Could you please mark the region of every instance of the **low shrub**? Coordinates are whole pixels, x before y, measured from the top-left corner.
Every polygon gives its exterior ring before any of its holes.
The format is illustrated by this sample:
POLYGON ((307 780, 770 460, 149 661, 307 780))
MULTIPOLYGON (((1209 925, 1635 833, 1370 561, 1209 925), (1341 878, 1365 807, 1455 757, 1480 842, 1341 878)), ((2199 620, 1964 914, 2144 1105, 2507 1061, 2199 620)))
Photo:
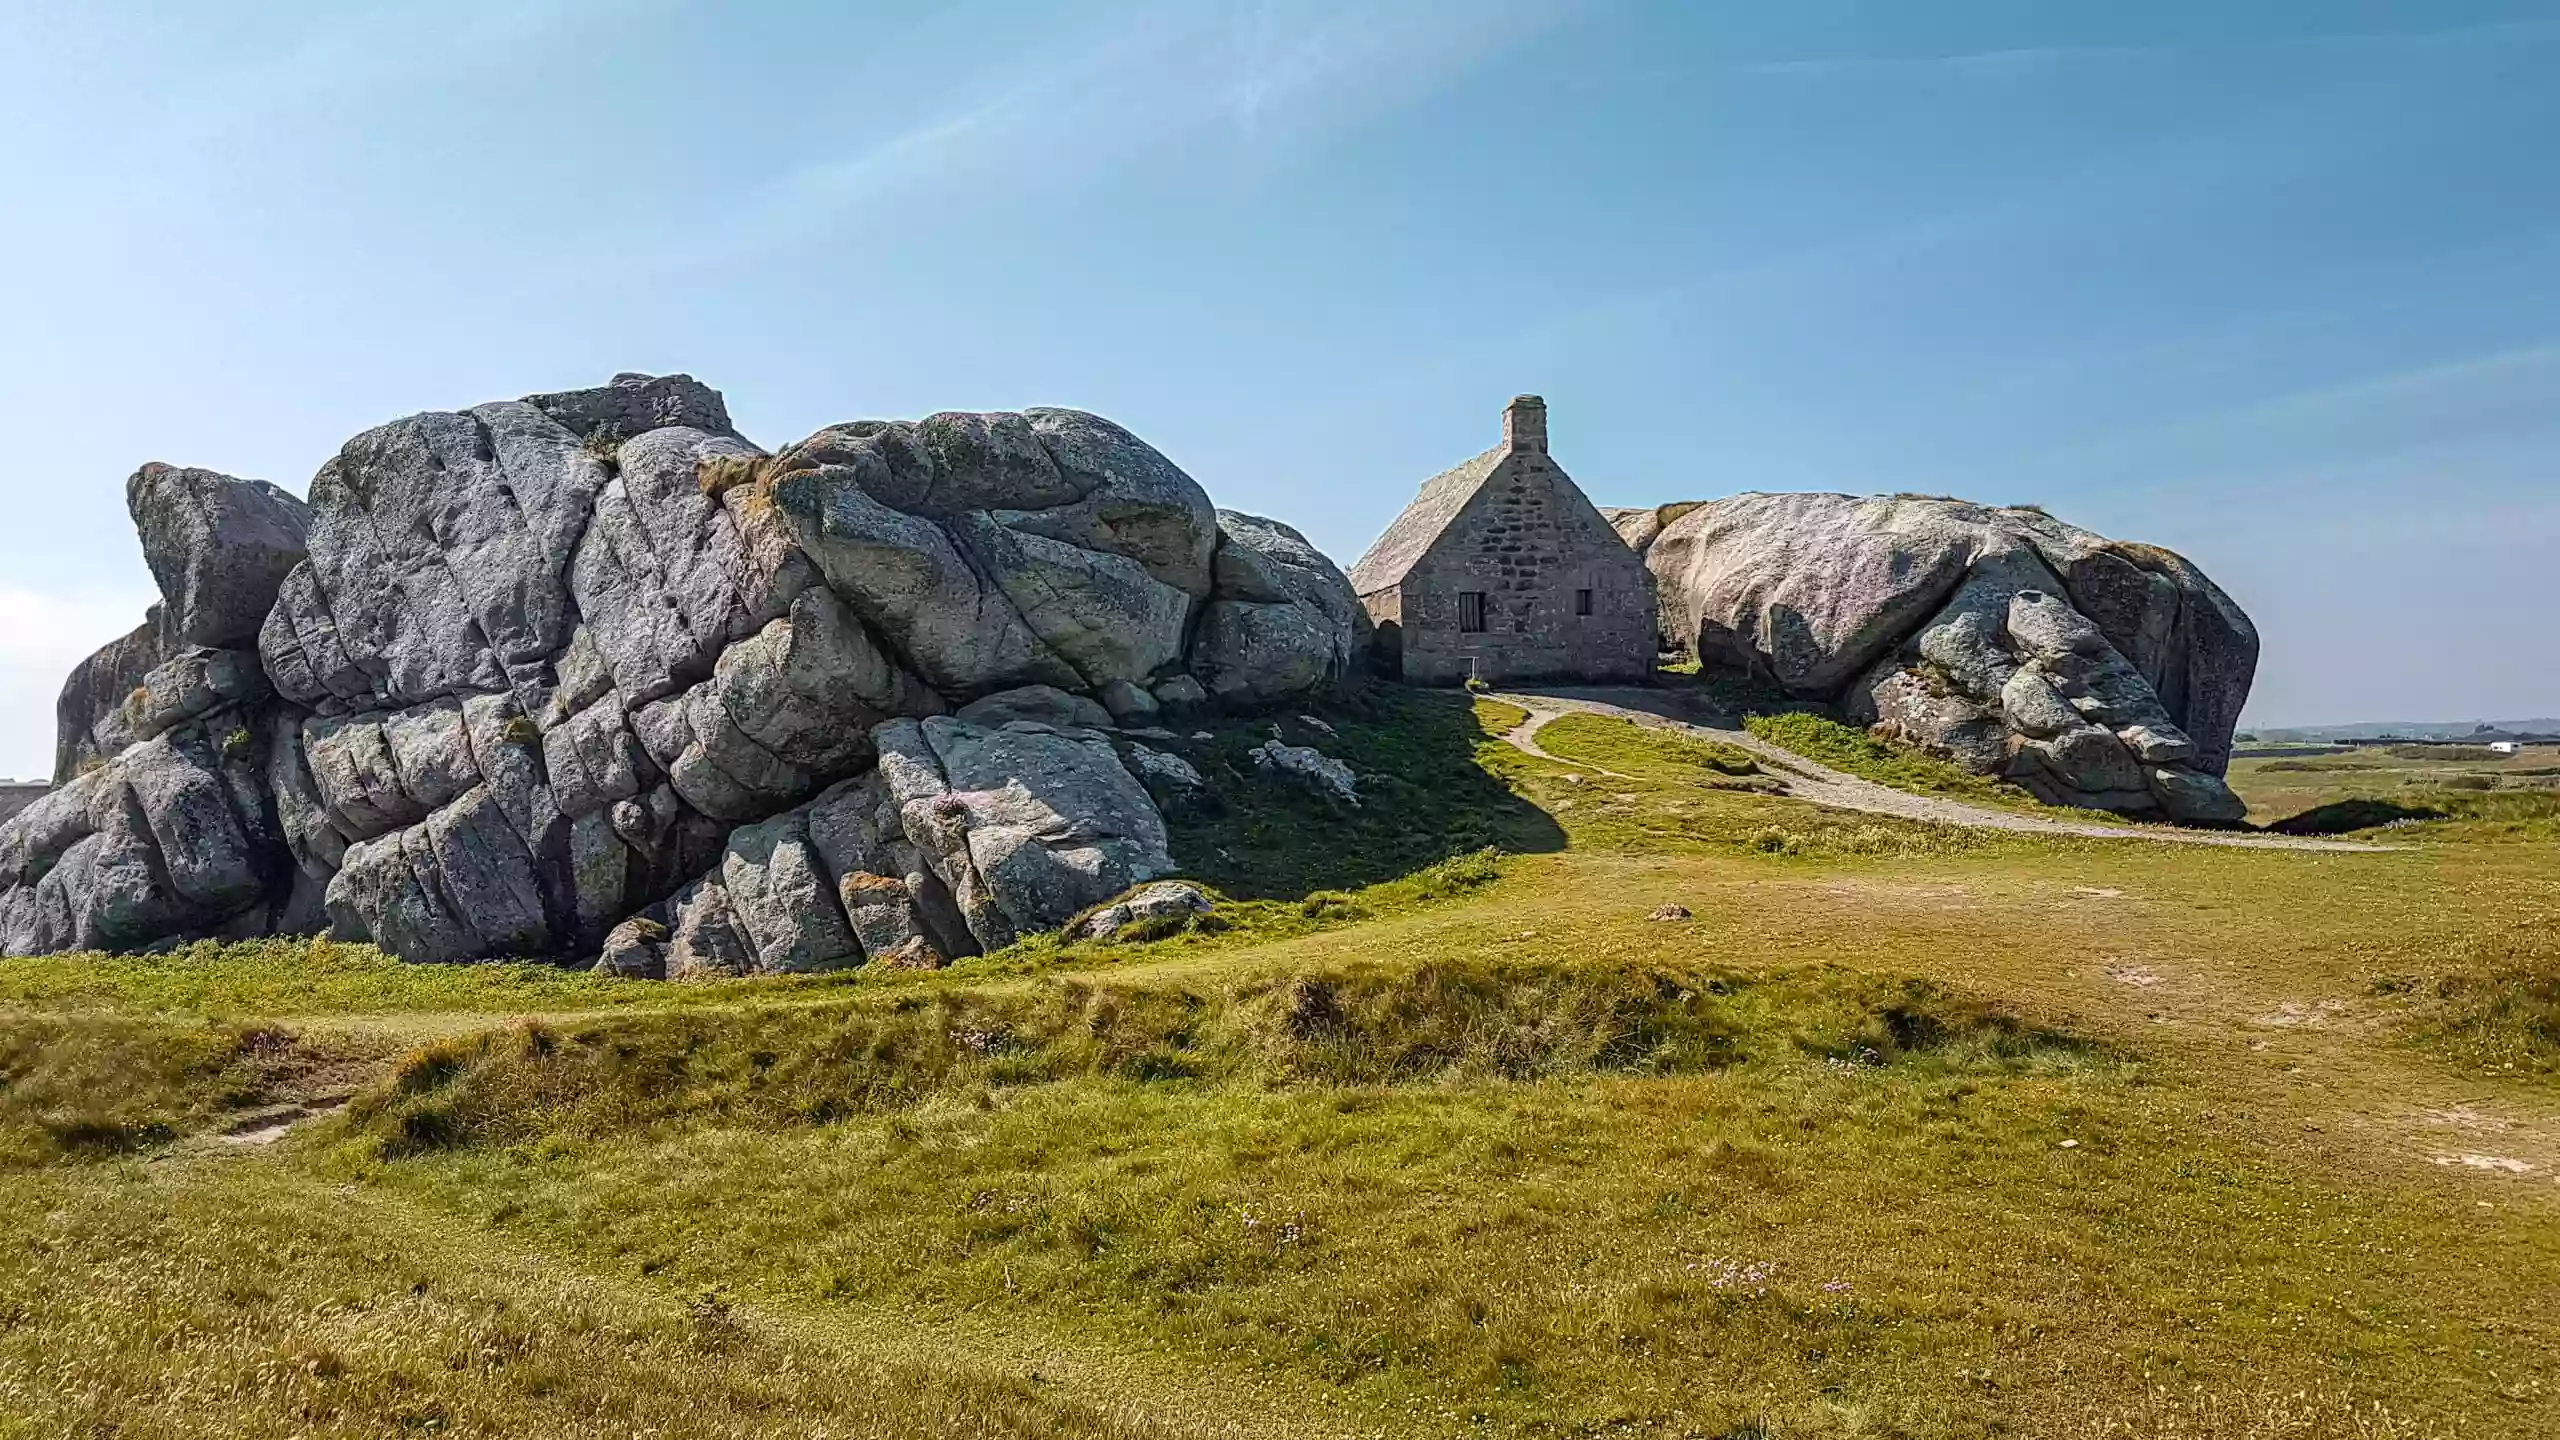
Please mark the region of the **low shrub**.
POLYGON ((2511 757, 2484 746, 2447 745, 2402 745, 2390 747, 2387 753, 2395 759, 2452 763, 2467 763, 2502 760, 2511 757))
POLYGON ((2275 822, 2265 827, 2272 833, 2294 836, 2328 836, 2391 825, 2445 818, 2445 810, 2368 798, 2354 798, 2325 804, 2275 822))

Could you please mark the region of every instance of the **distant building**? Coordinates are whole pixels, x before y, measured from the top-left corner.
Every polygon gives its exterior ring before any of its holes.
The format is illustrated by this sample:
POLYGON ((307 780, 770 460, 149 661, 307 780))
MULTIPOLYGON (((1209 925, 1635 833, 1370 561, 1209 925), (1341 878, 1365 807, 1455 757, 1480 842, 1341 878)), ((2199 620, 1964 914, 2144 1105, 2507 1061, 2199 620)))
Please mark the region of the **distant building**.
POLYGON ((2514 740, 2496 740, 2488 743, 2487 747, 2491 752, 2501 755, 2513 755, 2519 753, 2520 743, 2514 740))
POLYGON ((1545 403, 1525 394, 1506 407, 1502 443, 1424 483, 1418 496, 1351 569, 1350 578, 1376 628, 1385 668, 1416 683, 1531 681, 1638 682, 1654 674, 1659 637, 1652 580, 1647 568, 1548 453, 1545 403))

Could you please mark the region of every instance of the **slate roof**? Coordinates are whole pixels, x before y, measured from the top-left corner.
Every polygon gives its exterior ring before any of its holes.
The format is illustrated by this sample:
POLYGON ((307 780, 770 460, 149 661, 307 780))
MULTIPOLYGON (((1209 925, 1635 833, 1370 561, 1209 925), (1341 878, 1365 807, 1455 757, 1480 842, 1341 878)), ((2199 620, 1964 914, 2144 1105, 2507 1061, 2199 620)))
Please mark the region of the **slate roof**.
POLYGON ((1398 585, 1510 453, 1507 440, 1427 480, 1416 497, 1350 570, 1349 577, 1356 595, 1366 596, 1398 585))

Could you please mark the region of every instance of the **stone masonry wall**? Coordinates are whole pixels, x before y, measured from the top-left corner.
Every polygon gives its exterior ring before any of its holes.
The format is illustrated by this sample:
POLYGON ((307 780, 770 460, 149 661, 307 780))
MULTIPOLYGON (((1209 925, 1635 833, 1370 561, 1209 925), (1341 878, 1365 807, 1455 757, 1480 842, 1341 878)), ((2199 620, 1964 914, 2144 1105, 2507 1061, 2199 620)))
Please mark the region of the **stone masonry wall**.
POLYGON ((1643 564, 1542 450, 1519 449, 1507 457, 1425 557, 1407 573, 1399 594, 1403 675, 1418 684, 1460 683, 1473 673, 1490 682, 1542 679, 1645 681, 1653 673, 1658 637, 1651 577, 1643 564), (1460 631, 1460 595, 1471 591, 1485 594, 1486 628, 1480 634, 1460 631), (1576 591, 1593 591, 1592 614, 1576 614, 1576 591))

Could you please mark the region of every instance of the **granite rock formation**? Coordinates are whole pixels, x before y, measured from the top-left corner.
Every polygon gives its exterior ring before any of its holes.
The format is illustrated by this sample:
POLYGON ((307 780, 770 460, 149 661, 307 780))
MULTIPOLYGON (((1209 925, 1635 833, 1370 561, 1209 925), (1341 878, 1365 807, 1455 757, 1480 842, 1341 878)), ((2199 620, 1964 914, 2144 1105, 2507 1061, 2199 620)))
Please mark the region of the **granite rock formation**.
POLYGON ((62 694, 58 788, 0 828, 0 942, 12 954, 324 929, 416 961, 591 956, 613 973, 668 976, 806 971, 860 963, 935 964, 1046 928, 1172 868, 1163 822, 1112 727, 1203 703, 1268 704, 1337 683, 1359 648, 1357 603, 1338 570, 1286 525, 1214 509, 1197 483, 1111 421, 1062 408, 838 424, 770 455, 735 432, 719 394, 685 376, 624 375, 603 387, 410 416, 354 437, 314 477, 308 505, 264 483, 154 465, 135 475, 128 496, 162 600, 142 628, 83 662, 62 694))
POLYGON ((1979 773, 2007 776, 2048 802, 2211 825, 2238 822, 2245 808, 2223 782, 2232 736, 2254 672, 2259 639, 2245 614, 2189 561, 2158 547, 2110 540, 2028 508, 1991 508, 1940 497, 1743 493, 1720 501, 1610 515, 1654 573, 1665 636, 1708 666, 1750 672, 1798 697, 1835 704, 1843 717, 1937 751, 1979 773))

